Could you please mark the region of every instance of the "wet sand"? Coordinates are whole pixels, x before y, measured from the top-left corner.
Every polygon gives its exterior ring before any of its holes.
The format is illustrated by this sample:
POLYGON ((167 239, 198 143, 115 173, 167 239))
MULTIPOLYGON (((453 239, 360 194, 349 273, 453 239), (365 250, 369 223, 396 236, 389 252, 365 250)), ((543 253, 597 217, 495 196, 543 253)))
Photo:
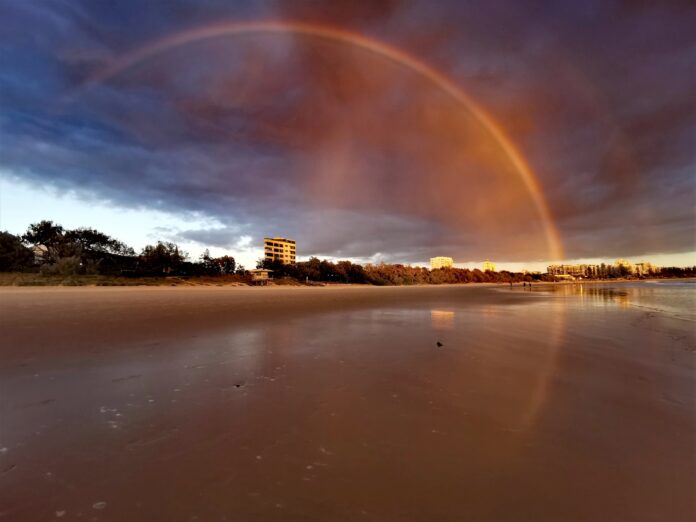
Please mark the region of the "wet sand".
POLYGON ((693 321, 637 307, 610 294, 567 295, 553 292, 473 286, 382 288, 0 288, 0 520, 260 520, 452 520, 693 520, 696 516, 695 334, 693 321))

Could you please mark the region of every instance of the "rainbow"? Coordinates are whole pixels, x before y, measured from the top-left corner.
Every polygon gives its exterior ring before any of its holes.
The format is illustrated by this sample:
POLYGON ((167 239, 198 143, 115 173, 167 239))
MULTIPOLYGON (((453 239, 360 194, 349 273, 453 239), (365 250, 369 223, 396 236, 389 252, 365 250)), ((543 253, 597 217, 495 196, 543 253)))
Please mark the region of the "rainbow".
POLYGON ((104 69, 89 78, 82 87, 88 87, 103 82, 142 61, 175 47, 202 40, 224 36, 260 33, 287 33, 323 39, 354 46, 383 57, 426 78, 454 99, 479 123, 501 148, 520 177, 533 203, 542 223, 551 259, 562 259, 563 253, 560 237, 543 194, 540 183, 523 157, 501 127, 471 98, 455 83, 445 75, 424 62, 394 47, 363 35, 342 29, 311 23, 288 21, 251 21, 247 22, 226 22, 183 31, 152 42, 137 50, 123 56, 104 69))

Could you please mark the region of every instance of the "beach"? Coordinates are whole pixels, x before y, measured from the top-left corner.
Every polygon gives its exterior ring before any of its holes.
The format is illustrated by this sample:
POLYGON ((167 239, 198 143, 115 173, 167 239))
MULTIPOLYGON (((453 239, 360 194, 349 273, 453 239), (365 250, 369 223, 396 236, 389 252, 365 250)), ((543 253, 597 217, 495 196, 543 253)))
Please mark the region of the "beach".
POLYGON ((522 287, 471 285, 407 287, 253 287, 0 288, 0 520, 241 520, 450 521, 473 520, 627 520, 684 521, 696 519, 695 319, 690 311, 695 287, 619 283, 522 287))

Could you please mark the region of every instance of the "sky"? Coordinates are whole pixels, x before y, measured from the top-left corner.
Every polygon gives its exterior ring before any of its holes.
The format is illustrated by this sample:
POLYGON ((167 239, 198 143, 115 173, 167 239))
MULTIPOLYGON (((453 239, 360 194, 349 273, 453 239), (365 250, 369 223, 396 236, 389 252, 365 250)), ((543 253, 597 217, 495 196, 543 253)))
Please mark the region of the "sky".
POLYGON ((33 222, 49 218, 69 228, 90 225, 139 249, 160 239, 178 243, 195 258, 207 247, 215 254, 230 253, 249 267, 261 256, 263 236, 285 236, 297 240, 298 256, 423 264, 436 255, 452 256, 460 266, 474 266, 488 258, 501 268, 541 270, 555 258, 578 260, 646 259, 664 265, 696 265, 696 53, 696 6, 691 1, 367 1, 256 1, 190 0, 95 2, 87 0, 55 0, 51 2, 0 2, 0 229, 20 234, 33 222))

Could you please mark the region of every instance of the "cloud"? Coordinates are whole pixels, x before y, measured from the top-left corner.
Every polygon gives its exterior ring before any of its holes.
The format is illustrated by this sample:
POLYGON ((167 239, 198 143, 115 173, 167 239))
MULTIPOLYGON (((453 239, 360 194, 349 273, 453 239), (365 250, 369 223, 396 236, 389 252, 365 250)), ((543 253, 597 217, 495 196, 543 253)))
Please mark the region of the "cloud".
POLYGON ((549 253, 541 222, 525 186, 501 149, 471 116, 430 81, 379 56, 349 46, 290 35, 220 38, 169 50, 87 90, 75 90, 86 77, 120 55, 161 36, 224 19, 289 19, 328 23, 375 37, 416 55, 449 75, 499 121, 536 171, 569 256, 624 256, 693 249, 696 111, 691 98, 695 85, 689 73, 696 58, 696 45, 689 31, 696 21, 696 11, 681 3, 632 10, 626 3, 559 4, 536 11, 511 3, 407 2, 248 2, 235 4, 178 0, 169 2, 103 4, 88 2, 38 4, 14 3, 3 6, 0 69, 0 166, 27 181, 80 191, 115 204, 207 216, 211 228, 174 231, 170 237, 212 246, 243 249, 242 236, 257 245, 264 234, 295 237, 304 255, 367 258, 379 253, 388 260, 416 262, 441 253, 462 259, 495 258, 516 261, 542 259, 549 253), (18 24, 35 26, 36 39, 15 28, 18 24), (128 38, 114 29, 129 27, 128 38))

